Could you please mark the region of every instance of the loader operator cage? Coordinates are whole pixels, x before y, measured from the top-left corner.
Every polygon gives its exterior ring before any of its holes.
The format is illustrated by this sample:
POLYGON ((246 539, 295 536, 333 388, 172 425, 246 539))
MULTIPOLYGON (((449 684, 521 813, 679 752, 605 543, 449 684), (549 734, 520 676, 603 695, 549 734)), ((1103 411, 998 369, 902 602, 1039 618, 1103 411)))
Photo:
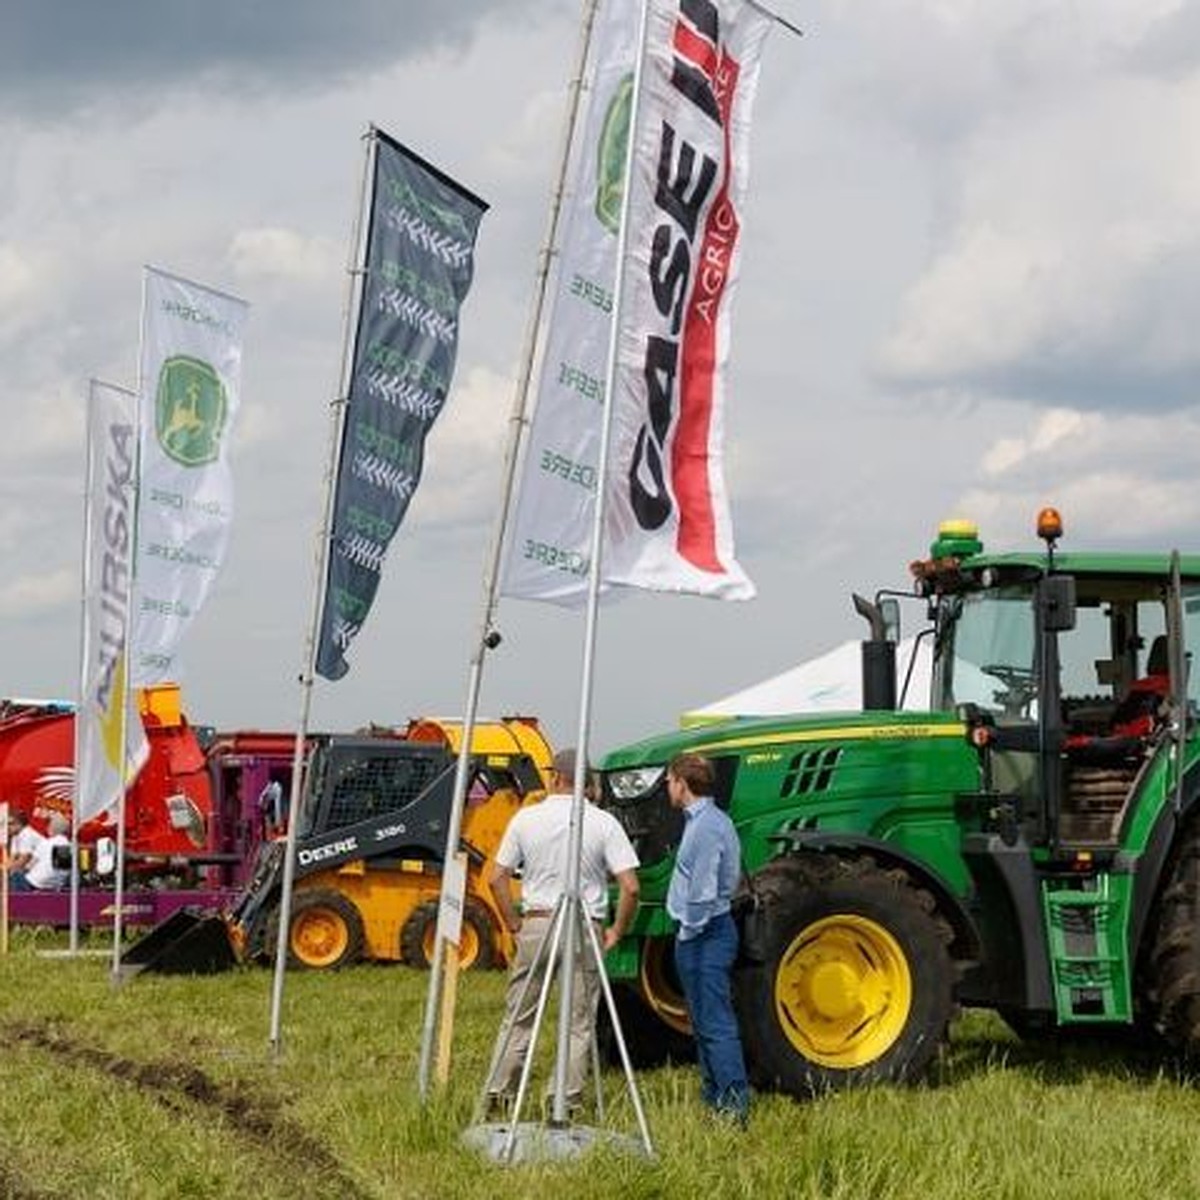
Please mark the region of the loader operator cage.
POLYGON ((405 742, 402 753, 397 753, 398 743, 365 739, 360 741, 333 744, 317 748, 313 762, 313 786, 308 790, 301 822, 301 833, 337 829, 408 807, 443 772, 454 767, 454 759, 440 746, 405 742))
MULTIPOLYGON (((440 787, 448 787, 456 770, 457 756, 442 745, 426 742, 366 738, 332 742, 315 748, 311 768, 312 786, 307 789, 299 827, 302 836, 338 829, 406 808, 441 780, 440 787)), ((473 757, 468 785, 467 802, 489 795, 500 789, 510 789, 520 797, 545 787, 538 766, 529 754, 522 752, 473 757)))

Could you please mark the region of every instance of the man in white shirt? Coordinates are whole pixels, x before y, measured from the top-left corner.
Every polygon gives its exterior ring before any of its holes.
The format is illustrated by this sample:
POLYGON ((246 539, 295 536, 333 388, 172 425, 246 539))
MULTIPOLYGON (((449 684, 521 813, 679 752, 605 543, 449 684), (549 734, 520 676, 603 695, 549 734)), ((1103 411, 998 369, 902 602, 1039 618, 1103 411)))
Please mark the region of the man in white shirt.
MULTIPOLYGON (((512 817, 499 846, 488 880, 498 907, 517 945, 508 985, 506 1013, 498 1035, 497 1048, 505 1047, 487 1083, 488 1116, 500 1116, 514 1098, 528 1048, 546 961, 530 981, 539 947, 549 931, 554 913, 567 885, 570 820, 577 753, 570 748, 554 755, 550 793, 540 802, 520 810, 512 817), (513 898, 512 880, 519 869, 522 893, 520 913, 513 898), (525 1003, 517 1010, 524 991, 525 1003)), ((611 876, 620 890, 613 923, 602 931, 603 950, 614 947, 630 926, 638 903, 637 855, 617 818, 585 800, 580 863, 580 897, 583 908, 593 921, 602 924, 607 914, 607 884, 611 876)), ((599 980, 594 958, 587 946, 577 946, 566 1080, 567 1110, 580 1109, 599 993, 599 980)))
POLYGON ((29 823, 25 812, 13 811, 10 816, 10 824, 12 831, 10 837, 8 866, 11 890, 18 891, 30 890, 33 886, 28 879, 28 874, 46 838, 29 823))
POLYGON ((54 848, 64 846, 70 848, 70 841, 67 835, 69 825, 63 814, 55 812, 48 818, 48 836, 43 838, 25 872, 25 878, 30 888, 37 890, 59 890, 69 885, 70 871, 68 867, 59 867, 54 864, 54 848))

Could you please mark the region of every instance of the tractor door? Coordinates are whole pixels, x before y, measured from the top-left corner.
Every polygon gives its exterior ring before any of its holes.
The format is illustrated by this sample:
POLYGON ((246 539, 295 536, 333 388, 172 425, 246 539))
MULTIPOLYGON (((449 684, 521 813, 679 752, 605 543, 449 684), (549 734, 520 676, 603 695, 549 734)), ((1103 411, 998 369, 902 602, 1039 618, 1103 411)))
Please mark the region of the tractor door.
POLYGON ((1014 822, 1020 826, 1029 842, 1044 842, 1046 835, 1043 790, 1039 776, 1039 725, 1042 683, 1038 668, 1042 649, 1037 633, 1035 594, 1029 582, 951 597, 941 622, 935 659, 934 692, 939 707, 949 710, 972 709, 994 732, 985 759, 987 776, 983 790, 1006 798, 1014 822))

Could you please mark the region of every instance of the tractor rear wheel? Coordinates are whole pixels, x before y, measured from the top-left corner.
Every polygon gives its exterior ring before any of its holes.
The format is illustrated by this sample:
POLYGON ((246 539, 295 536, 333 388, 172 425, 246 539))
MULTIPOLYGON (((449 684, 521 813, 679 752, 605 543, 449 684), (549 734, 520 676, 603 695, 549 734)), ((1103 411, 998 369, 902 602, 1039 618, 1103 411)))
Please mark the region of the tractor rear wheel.
POLYGON ((750 964, 735 971, 735 989, 748 1068, 757 1084, 799 1096, 871 1082, 914 1080, 924 1072, 945 1040, 953 1009, 954 967, 948 950, 953 930, 937 913, 933 896, 916 886, 902 869, 882 869, 872 860, 809 854, 778 860, 765 867, 753 880, 759 906, 746 923, 743 951, 750 964))
POLYGON ((315 889, 297 893, 293 902, 288 944, 288 965, 315 970, 338 968, 360 960, 364 947, 364 931, 362 919, 355 905, 343 895, 331 890, 315 889))
POLYGON ((1148 997, 1156 1026, 1172 1049, 1191 1055, 1200 1055, 1200 816, 1193 816, 1180 833, 1173 862, 1165 876, 1166 882, 1159 900, 1148 965, 1148 997))
MULTIPOLYGON (((497 932, 495 924, 487 907, 475 897, 467 897, 464 907, 459 946, 459 969, 488 969, 496 965, 497 932)), ((402 927, 400 937, 401 958, 406 964, 424 969, 431 965, 434 954, 439 905, 439 899, 428 899, 414 909, 402 927)))

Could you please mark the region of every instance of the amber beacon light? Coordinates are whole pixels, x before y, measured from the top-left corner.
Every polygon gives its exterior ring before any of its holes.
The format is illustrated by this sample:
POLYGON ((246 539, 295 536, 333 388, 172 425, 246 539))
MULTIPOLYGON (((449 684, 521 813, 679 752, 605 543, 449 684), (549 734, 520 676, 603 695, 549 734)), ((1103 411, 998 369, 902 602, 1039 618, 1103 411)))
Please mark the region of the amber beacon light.
POLYGON ((1063 533, 1062 520, 1058 510, 1052 507, 1045 507, 1039 513, 1037 519, 1037 535, 1043 540, 1051 544, 1061 538, 1063 533))

